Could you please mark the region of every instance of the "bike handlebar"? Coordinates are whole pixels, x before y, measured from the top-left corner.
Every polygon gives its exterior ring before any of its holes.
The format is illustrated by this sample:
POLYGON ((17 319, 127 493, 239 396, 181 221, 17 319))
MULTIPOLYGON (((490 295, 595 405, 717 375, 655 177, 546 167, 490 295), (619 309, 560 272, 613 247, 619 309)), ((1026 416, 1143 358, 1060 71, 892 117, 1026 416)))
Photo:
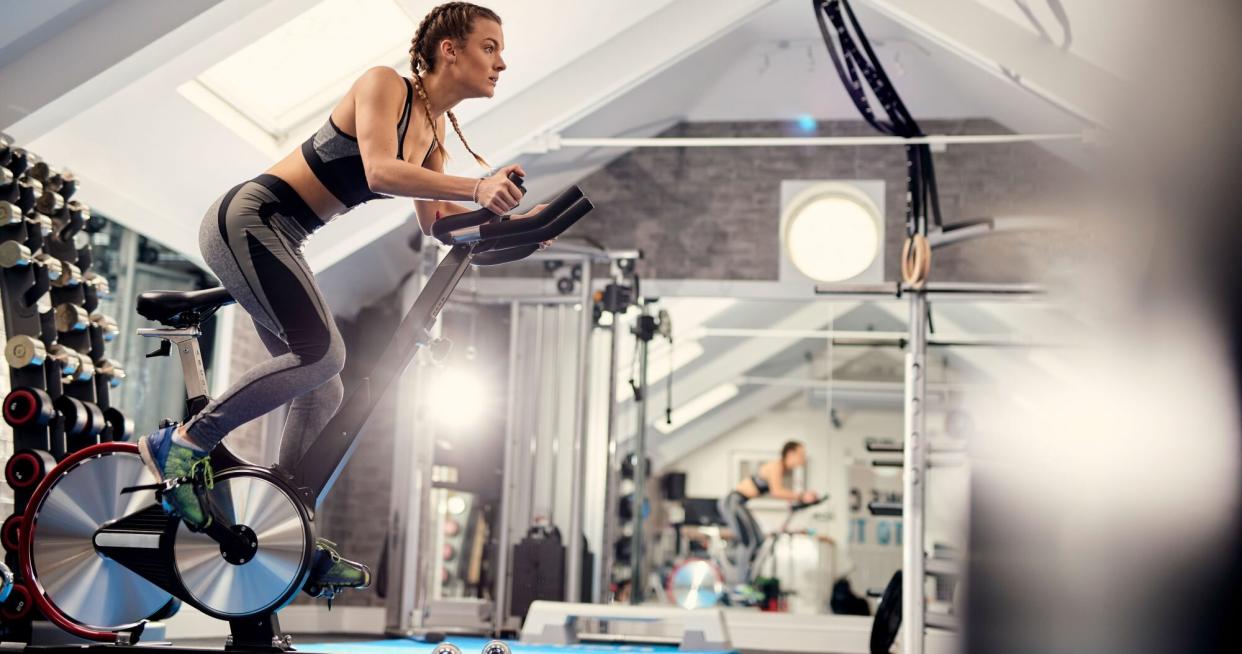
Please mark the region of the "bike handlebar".
MULTIPOLYGON (((441 242, 451 246, 476 243, 474 263, 478 265, 495 265, 516 260, 533 253, 540 243, 557 237, 594 208, 577 186, 571 186, 560 194, 536 215, 516 220, 497 215, 485 208, 444 218, 433 223, 432 234, 441 242)), ((521 177, 511 172, 508 178, 525 193, 521 177)))

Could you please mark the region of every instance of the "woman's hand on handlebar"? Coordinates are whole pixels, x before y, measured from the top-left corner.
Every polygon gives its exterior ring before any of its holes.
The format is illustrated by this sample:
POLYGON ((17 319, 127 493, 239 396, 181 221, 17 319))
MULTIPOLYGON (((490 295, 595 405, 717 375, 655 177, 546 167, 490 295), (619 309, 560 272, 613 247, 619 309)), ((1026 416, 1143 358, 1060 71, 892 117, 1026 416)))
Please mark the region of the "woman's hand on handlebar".
POLYGON ((509 217, 512 219, 525 219, 539 214, 542 210, 548 206, 548 204, 544 203, 536 205, 532 210, 522 214, 514 214, 509 217))
POLYGON ((518 163, 503 167, 493 175, 479 180, 475 199, 478 204, 498 215, 502 215, 511 210, 519 204, 523 194, 515 184, 508 179, 509 173, 515 171, 521 176, 525 176, 524 171, 518 163))
POLYGON ((811 491, 806 491, 799 497, 799 502, 803 504, 813 504, 818 500, 818 496, 815 492, 811 491))
MULTIPOLYGON (((537 215, 545 209, 549 204, 544 203, 537 205, 531 210, 523 214, 515 214, 511 216, 511 219, 523 219, 532 217, 537 215)), ((542 250, 547 248, 552 245, 555 239, 541 242, 539 249, 542 250)))

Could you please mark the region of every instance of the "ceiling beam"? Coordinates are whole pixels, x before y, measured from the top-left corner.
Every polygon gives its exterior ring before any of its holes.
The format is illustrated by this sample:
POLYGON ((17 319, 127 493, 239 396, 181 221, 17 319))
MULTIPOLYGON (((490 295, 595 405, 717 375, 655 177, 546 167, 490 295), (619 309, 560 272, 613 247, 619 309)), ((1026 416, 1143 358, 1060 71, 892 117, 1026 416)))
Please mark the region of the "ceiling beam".
POLYGON ((182 28, 218 5, 226 5, 231 11, 215 13, 217 20, 234 21, 258 7, 260 3, 216 0, 127 0, 106 3, 26 52, 19 58, 0 69, 0 88, 5 89, 4 100, 0 105, 0 126, 21 143, 30 142, 158 66, 184 46, 182 28), (90 56, 72 56, 84 53, 90 56))
POLYGON ((859 4, 869 7, 983 69, 1034 94, 1066 112, 1096 126, 1105 126, 1113 110, 1108 104, 1110 98, 1117 97, 1122 85, 1121 80, 1087 60, 1048 41, 1013 21, 970 0, 858 0, 859 4))

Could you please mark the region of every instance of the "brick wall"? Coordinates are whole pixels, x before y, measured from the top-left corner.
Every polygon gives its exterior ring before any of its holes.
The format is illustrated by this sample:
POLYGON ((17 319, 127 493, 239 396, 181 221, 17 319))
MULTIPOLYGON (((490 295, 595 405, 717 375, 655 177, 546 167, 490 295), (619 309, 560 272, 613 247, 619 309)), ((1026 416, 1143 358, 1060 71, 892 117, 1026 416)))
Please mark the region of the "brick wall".
MULTIPOLYGON (((878 179, 886 181, 886 279, 897 279, 904 228, 906 158, 901 147, 637 148, 578 183, 597 208, 589 219, 574 228, 575 237, 591 237, 613 248, 641 248, 645 254, 641 272, 657 278, 772 280, 779 276, 780 181, 787 179, 878 179)), ((1077 169, 1035 144, 953 146, 934 155, 945 223, 1006 214, 1062 213, 1078 208, 1077 169)), ((1071 236, 1042 233, 1000 236, 939 249, 933 261, 933 279, 960 281, 1029 281, 1055 269, 1070 252, 1071 236)), ((683 123, 669 129, 663 136, 790 136, 789 123, 749 122, 741 123, 683 123)), ((989 120, 924 121, 924 131, 933 134, 995 134, 1009 131, 989 120)), ((821 122, 817 136, 873 136, 878 134, 861 121, 821 122)))

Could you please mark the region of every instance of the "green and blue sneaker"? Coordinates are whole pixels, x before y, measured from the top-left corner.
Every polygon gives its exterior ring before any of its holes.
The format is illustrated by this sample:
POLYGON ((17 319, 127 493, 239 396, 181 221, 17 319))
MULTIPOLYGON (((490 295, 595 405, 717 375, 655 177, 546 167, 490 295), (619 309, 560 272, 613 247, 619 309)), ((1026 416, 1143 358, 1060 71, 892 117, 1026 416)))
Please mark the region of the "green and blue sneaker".
POLYGON ((336 549, 336 544, 323 538, 317 538, 315 551, 311 565, 311 571, 304 589, 311 596, 317 598, 327 598, 330 609, 332 600, 343 588, 365 589, 371 584, 371 575, 369 567, 364 564, 343 558, 336 549))
POLYGON ((144 463, 162 484, 157 491, 157 497, 168 514, 181 518, 192 531, 202 531, 211 524, 211 514, 207 506, 206 492, 214 486, 213 474, 208 453, 185 446, 174 440, 176 425, 159 429, 141 438, 138 443, 140 455, 144 463))

